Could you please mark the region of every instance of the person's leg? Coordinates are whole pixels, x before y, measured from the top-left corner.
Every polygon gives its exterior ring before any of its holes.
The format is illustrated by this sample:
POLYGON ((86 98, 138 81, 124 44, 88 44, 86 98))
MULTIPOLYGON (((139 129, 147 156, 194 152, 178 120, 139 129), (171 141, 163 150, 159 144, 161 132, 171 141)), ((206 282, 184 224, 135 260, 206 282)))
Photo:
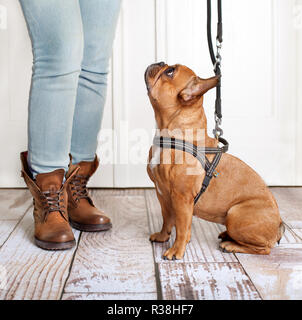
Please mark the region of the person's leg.
POLYGON ((74 115, 71 148, 70 152, 72 157, 72 162, 69 167, 70 173, 76 164, 80 169, 71 181, 68 190, 69 201, 68 208, 69 218, 70 222, 74 228, 84 231, 103 231, 111 228, 111 223, 109 218, 100 210, 95 207, 87 191, 87 182, 97 169, 99 164, 98 157, 96 156, 97 138, 101 123, 106 94, 108 67, 120 4, 120 0, 79 0, 82 16, 84 35, 84 55, 82 63, 82 67, 79 79, 79 84, 75 111, 74 115))
POLYGON ((71 146, 72 163, 75 164, 84 161, 94 161, 97 144, 97 137, 100 129, 106 95, 108 67, 111 55, 114 36, 121 0, 79 0, 81 11, 83 24, 84 38, 84 54, 80 76, 75 110, 73 124, 71 146))
POLYGON ((80 8, 78 0, 20 0, 31 38, 34 58, 32 81, 29 103, 28 128, 28 162, 30 170, 35 178, 37 174, 49 172, 59 168, 68 169, 69 158, 68 154, 70 150, 73 118, 77 92, 79 75, 81 70, 81 64, 83 56, 83 34, 80 8))

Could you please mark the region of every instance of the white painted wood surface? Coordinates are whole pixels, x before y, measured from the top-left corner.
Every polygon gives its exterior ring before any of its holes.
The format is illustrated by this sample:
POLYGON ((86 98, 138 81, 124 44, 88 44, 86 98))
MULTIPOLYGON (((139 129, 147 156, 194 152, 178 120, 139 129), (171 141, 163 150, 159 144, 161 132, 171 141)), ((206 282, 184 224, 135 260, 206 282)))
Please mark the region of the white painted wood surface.
POLYGON ((295 235, 299 237, 299 239, 302 239, 302 229, 291 229, 295 234, 295 235))
POLYGON ((269 256, 252 255, 236 254, 239 261, 247 273, 259 292, 262 298, 268 300, 302 300, 302 243, 298 245, 283 245, 278 248, 274 248, 269 256))
POLYGON ((162 282, 163 298, 166 300, 259 300, 260 297, 254 286, 239 263, 160 263, 159 265, 161 284, 162 282))
POLYGON ((280 212, 282 218, 290 228, 302 229, 302 216, 301 212, 302 204, 302 192, 301 188, 272 188, 271 190, 275 197, 279 206, 280 212))
MULTIPOLYGON (((74 231, 79 245, 72 250, 60 252, 40 250, 33 243, 33 224, 31 200, 28 190, 0 190, 0 265, 1 277, 6 272, 6 288, 0 290, 0 299, 34 299, 92 300, 123 299, 135 300, 146 299, 155 300, 159 298, 167 299, 302 299, 302 228, 292 228, 287 222, 297 221, 297 214, 300 209, 300 188, 273 188, 281 207, 286 214, 286 230, 280 244, 273 248, 270 256, 219 253, 217 248, 218 244, 216 236, 222 229, 214 224, 204 222, 200 219, 194 219, 194 234, 183 261, 164 261, 160 258, 164 248, 154 245, 154 251, 148 240, 151 231, 157 229, 160 224, 160 209, 153 190, 135 189, 93 190, 92 196, 97 206, 106 211, 112 219, 114 228, 110 231, 103 233, 83 233, 79 237, 79 231, 74 231)), ((0 278, 0 286, 4 283, 0 278)))
POLYGON ((0 220, 0 247, 3 245, 13 230, 19 221, 20 220, 0 220))
MULTIPOLYGON (((302 89, 301 91, 302 83, 302 60, 298 57, 302 56, 302 0, 295 0, 293 11, 293 25, 296 31, 296 43, 297 65, 297 69, 296 73, 297 85, 298 90, 297 91, 296 103, 297 107, 296 110, 296 122, 297 126, 296 141, 296 163, 300 163, 302 156, 302 126, 299 124, 302 123, 302 107, 301 109, 302 101, 302 89)), ((302 166, 298 165, 296 174, 297 178, 297 182, 300 186, 302 183, 302 166)))
POLYGON ((117 32, 113 54, 113 75, 114 79, 113 88, 113 120, 114 130, 117 138, 115 141, 115 149, 116 163, 114 167, 114 187, 146 187, 153 186, 146 173, 146 165, 149 148, 153 137, 153 130, 155 127, 153 112, 148 99, 144 79, 144 73, 147 66, 156 61, 155 8, 155 4, 154 0, 131 0, 129 1, 124 1, 120 17, 120 21, 117 32))
MULTIPOLYGON (((299 0, 230 0, 223 2, 224 35, 223 54, 223 125, 225 136, 231 142, 230 151, 244 160, 258 171, 270 185, 302 185, 302 146, 301 77, 301 26, 294 22, 300 18, 294 15, 294 10, 299 4, 299 0), (242 15, 242 11, 250 13, 242 15)), ((98 153, 103 164, 91 181, 89 186, 108 187, 140 187, 153 186, 147 176, 144 163, 155 125, 152 109, 147 98, 143 77, 144 71, 147 65, 156 61, 163 60, 169 63, 183 63, 194 69, 201 76, 212 75, 212 70, 206 40, 206 18, 205 1, 195 0, 126 0, 123 4, 115 41, 112 63, 112 77, 109 81, 108 95, 103 124, 103 129, 114 128, 115 134, 105 129, 100 135, 98 153), (116 159, 116 166, 109 162, 107 153, 116 159), (141 149, 135 148, 136 142, 141 149), (142 135, 137 137, 139 131, 142 135)), ((0 142, 2 153, 0 160, 0 187, 19 187, 25 185, 19 175, 19 152, 26 149, 27 103, 30 83, 32 55, 30 42, 18 0, 0 0, 0 4, 7 9, 8 27, 0 29, 0 142)), ((210 92, 205 99, 205 105, 210 133, 213 125, 214 92, 210 92)), ((213 16, 213 33, 216 29, 213 16)))
POLYGON ((64 293, 62 297, 62 300, 156 300, 156 293, 64 293))
POLYGON ((0 193, 0 247, 2 246, 16 226, 19 222, 23 215, 28 211, 29 211, 32 205, 32 199, 28 190, 21 189, 17 190, 11 189, 2 189, 0 193))
MULTIPOLYGON (((33 223, 32 210, 28 210, 26 214, 0 250, 0 260, 1 266, 5 268, 7 273, 7 285, 5 289, 0 290, 0 299, 11 300, 47 300, 60 299, 61 294, 67 277, 75 248, 71 250, 58 252, 54 251, 48 251, 42 250, 35 245, 33 240, 33 223)), ((75 237, 78 238, 80 232, 74 231, 75 237)))
POLYGON ((0 189, 0 220, 19 220, 24 215, 27 210, 32 204, 33 201, 29 190, 25 189, 21 189, 17 190, 13 189, 0 189))
POLYGON ((80 244, 76 253, 72 269, 64 290, 65 293, 82 293, 99 292, 103 294, 120 293, 152 293, 154 298, 156 297, 156 291, 155 274, 152 251, 152 247, 148 239, 148 227, 147 216, 144 197, 140 196, 99 196, 94 192, 94 201, 97 206, 109 215, 112 220, 113 225, 113 229, 109 231, 100 233, 82 233, 80 244))
POLYGON ((286 226, 285 232, 284 233, 280 241, 281 246, 282 245, 289 244, 302 244, 302 229, 291 229, 286 226))

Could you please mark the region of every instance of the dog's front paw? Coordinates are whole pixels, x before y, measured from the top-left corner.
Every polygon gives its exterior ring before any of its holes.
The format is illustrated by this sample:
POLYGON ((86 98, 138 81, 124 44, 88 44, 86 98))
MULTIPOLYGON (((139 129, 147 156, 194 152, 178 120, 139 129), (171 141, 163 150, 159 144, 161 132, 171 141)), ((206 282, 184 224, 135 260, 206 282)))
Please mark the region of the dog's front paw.
POLYGON ((164 242, 168 241, 170 237, 170 235, 166 234, 168 233, 163 234, 161 232, 155 233, 150 236, 150 241, 155 242, 164 242))
POLYGON ((183 258, 185 252, 185 248, 178 248, 175 246, 173 246, 165 252, 163 256, 164 259, 173 260, 179 260, 183 258))

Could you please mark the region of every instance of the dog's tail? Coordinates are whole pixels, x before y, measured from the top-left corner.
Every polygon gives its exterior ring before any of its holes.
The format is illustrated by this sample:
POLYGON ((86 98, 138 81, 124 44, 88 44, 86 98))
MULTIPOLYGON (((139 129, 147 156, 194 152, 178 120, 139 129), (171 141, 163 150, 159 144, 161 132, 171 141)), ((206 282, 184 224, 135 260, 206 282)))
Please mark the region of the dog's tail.
POLYGON ((277 239, 278 244, 280 244, 280 241, 285 231, 285 226, 282 220, 281 221, 279 227, 278 241, 277 239))

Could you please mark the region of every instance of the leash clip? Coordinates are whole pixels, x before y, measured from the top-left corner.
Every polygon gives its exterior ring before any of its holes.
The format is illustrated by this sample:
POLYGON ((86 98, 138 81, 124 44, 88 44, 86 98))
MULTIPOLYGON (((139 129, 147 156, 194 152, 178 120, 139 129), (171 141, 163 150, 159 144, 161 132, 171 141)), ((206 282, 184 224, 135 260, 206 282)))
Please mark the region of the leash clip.
POLYGON ((222 41, 221 43, 217 37, 216 40, 216 58, 214 66, 214 71, 216 74, 217 68, 218 65, 220 68, 222 58, 220 53, 222 48, 222 41))
POLYGON ((220 127, 222 120, 221 118, 217 117, 216 113, 215 116, 215 128, 213 129, 213 133, 215 137, 217 140, 223 135, 223 131, 220 127))

